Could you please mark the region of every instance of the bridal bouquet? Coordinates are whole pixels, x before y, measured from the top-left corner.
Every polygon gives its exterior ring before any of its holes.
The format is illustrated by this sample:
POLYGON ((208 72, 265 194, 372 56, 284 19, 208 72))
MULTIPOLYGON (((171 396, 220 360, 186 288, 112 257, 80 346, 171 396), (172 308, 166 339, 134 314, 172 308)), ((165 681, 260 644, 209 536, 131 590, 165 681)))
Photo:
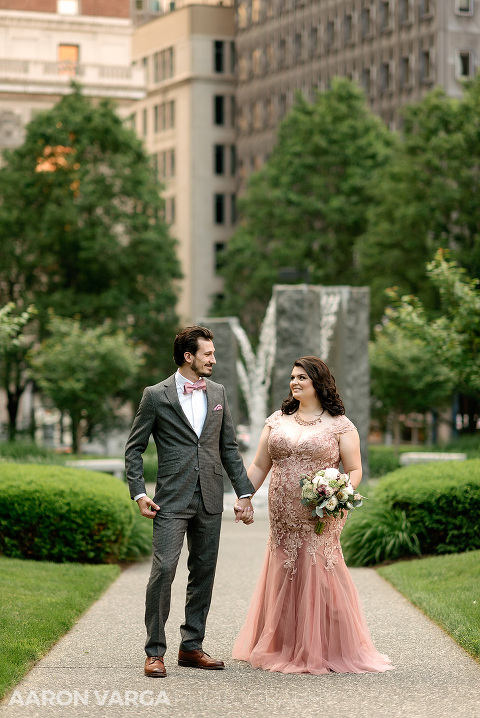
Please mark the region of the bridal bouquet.
POLYGON ((302 475, 300 480, 301 492, 301 504, 312 507, 312 517, 319 517, 315 529, 316 534, 321 534, 324 528, 324 523, 319 520, 325 516, 341 517, 356 508, 362 505, 364 497, 359 494, 350 483, 349 474, 340 473, 336 468, 328 468, 318 471, 312 475, 302 475))

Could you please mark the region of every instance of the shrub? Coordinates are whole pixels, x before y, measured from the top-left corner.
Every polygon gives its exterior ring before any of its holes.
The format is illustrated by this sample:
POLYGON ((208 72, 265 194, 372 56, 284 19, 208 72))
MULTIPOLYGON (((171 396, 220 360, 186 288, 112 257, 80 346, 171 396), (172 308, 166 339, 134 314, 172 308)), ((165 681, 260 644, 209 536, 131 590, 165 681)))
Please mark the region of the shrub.
POLYGON ((399 457, 393 446, 381 445, 369 445, 368 449, 369 471, 371 478, 379 478, 392 471, 400 467, 399 457))
POLYGON ((41 446, 32 441, 9 441, 0 443, 0 457, 7 460, 19 461, 23 463, 34 461, 43 463, 47 460, 51 463, 64 463, 67 458, 72 458, 58 454, 52 449, 41 446))
POLYGON ((375 492, 375 501, 394 510, 404 511, 410 523, 412 531, 418 536, 422 553, 442 554, 460 552, 480 548, 480 459, 462 461, 438 462, 420 465, 411 465, 395 471, 381 480, 375 492))
POLYGON ((413 531, 405 511, 391 510, 379 505, 373 499, 369 504, 365 503, 359 511, 355 511, 349 518, 342 533, 342 547, 347 564, 351 566, 363 566, 376 564, 389 560, 394 560, 413 555, 421 555, 418 538, 413 531))
POLYGON ((58 562, 71 561, 89 563, 112 563, 118 561, 126 547, 133 524, 134 507, 123 482, 106 474, 91 471, 55 466, 5 463, 0 465, 0 552, 9 557, 54 561, 58 562))

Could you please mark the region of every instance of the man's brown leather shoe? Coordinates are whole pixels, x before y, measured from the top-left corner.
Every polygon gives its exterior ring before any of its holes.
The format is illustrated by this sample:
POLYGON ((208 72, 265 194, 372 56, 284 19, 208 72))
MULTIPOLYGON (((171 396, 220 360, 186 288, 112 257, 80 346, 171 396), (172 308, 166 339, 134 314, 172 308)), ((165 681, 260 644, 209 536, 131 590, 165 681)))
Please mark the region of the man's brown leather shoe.
POLYGON ((164 663, 163 657, 153 656, 154 657, 147 656, 145 662, 145 666, 144 670, 145 676, 152 677, 164 677, 167 675, 164 663))
POLYGON ((198 650, 186 651, 179 651, 178 658, 178 666, 191 667, 210 670, 221 670, 225 668, 224 662, 223 661, 212 658, 202 650, 196 649, 198 650))

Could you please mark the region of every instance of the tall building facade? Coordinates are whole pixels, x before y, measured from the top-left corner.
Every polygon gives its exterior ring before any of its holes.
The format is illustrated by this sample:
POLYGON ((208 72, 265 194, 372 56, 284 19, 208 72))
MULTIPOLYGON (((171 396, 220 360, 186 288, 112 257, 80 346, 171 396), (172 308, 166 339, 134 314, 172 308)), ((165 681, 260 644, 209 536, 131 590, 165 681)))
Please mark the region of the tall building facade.
POLYGON ((51 107, 63 95, 70 92, 71 79, 78 81, 87 95, 97 98, 112 98, 117 104, 120 114, 129 114, 131 102, 144 96, 144 74, 141 68, 131 69, 131 46, 133 26, 130 14, 130 0, 0 0, 0 150, 20 144, 23 137, 23 128, 37 111, 51 107))
POLYGON ((419 100, 435 86, 442 86, 451 97, 461 96, 464 80, 474 76, 480 53, 480 2, 473 0, 236 0, 236 44, 238 67, 237 104, 239 108, 237 142, 239 180, 242 187, 250 173, 262 165, 275 143, 275 128, 292 105, 298 90, 312 100, 316 90, 324 90, 335 76, 349 77, 363 87, 370 106, 393 129, 398 128, 401 121, 400 109, 405 105, 419 100))
POLYGON ((165 187, 166 218, 178 243, 178 252, 183 272, 178 310, 183 321, 191 322, 207 314, 213 298, 223 288, 217 272, 222 259, 222 253, 235 221, 236 156, 235 151, 235 81, 234 14, 233 4, 177 2, 168 7, 158 18, 138 27, 134 37, 133 52, 134 67, 144 69, 147 80, 147 96, 133 107, 132 123, 143 140, 159 176, 165 187))

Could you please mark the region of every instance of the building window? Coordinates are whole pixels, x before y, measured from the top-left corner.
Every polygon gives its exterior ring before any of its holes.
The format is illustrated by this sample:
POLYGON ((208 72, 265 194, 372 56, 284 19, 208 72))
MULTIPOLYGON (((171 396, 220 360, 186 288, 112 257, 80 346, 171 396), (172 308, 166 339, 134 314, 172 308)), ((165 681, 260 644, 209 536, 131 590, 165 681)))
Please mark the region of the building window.
POLYGON ((366 38, 370 37, 372 28, 371 15, 370 8, 363 7, 361 13, 362 37, 366 38))
POLYGON ((316 56, 318 49, 318 28, 313 26, 310 30, 310 56, 312 57, 316 56))
POLYGON ((158 133, 159 131, 159 124, 160 106, 155 104, 154 109, 154 133, 158 133))
POLYGON ((400 86, 403 87, 409 86, 411 81, 410 58, 405 56, 400 59, 400 63, 399 67, 400 71, 400 86))
POLYGON ((286 111, 287 99, 285 94, 281 94, 279 98, 279 119, 281 120, 286 115, 286 111))
POLYGON ((458 54, 458 67, 457 71, 459 77, 464 78, 468 78, 474 75, 474 70, 473 53, 468 51, 460 51, 458 54))
POLYGON ((380 87, 383 92, 387 91, 391 88, 390 63, 382 63, 380 67, 380 87))
POLYGON ((286 66, 286 62, 287 48, 286 41, 283 37, 279 42, 279 67, 282 68, 286 66))
POLYGON ((236 51, 235 42, 231 40, 230 45, 230 70, 231 74, 235 74, 236 70, 236 51))
POLYGON ((262 51, 257 47, 252 54, 252 72, 254 77, 259 77, 262 73, 262 51))
POLYGON ((391 20, 390 3, 388 0, 380 3, 380 19, 381 27, 382 31, 387 31, 391 29, 391 20))
POLYGON ((224 73, 224 42, 216 40, 214 42, 214 71, 217 73, 224 73))
POLYGON ((345 15, 344 22, 344 40, 345 44, 349 44, 352 40, 352 15, 345 15))
POLYGON ((217 175, 223 175, 225 171, 225 149, 224 145, 220 144, 214 144, 214 173, 217 175))
POLYGON ((143 136, 147 136, 148 126, 148 117, 147 110, 148 109, 144 108, 142 114, 142 132, 143 136))
POLYGON ((176 169, 175 154, 175 150, 173 147, 170 151, 170 157, 169 176, 171 177, 175 177, 176 169))
POLYGON ((334 21, 329 21, 327 22, 326 31, 326 40, 327 48, 331 49, 334 45, 335 39, 335 28, 334 21))
POLYGON ((225 100, 224 96, 220 95, 214 95, 214 124, 219 126, 224 125, 225 121, 225 100))
POLYGON ((236 100, 234 95, 233 94, 230 98, 230 123, 232 127, 235 127, 236 109, 236 100))
POLYGON ((456 7, 455 9, 457 14, 473 16, 473 0, 456 0, 456 7))
POLYGON ((175 124, 175 103, 173 100, 168 103, 168 110, 169 128, 174 128, 175 124))
POLYGON ((223 225, 225 222, 225 194, 214 194, 214 223, 218 225, 223 225))
POLYGON ((371 72, 369 68, 364 68, 362 71, 362 83, 365 93, 368 96, 366 97, 370 96, 371 92, 371 72))
POLYGON ((231 176, 234 176, 236 172, 236 149, 235 145, 231 145, 230 148, 230 172, 231 176))
POLYGON ((166 221, 170 224, 174 224, 175 222, 176 211, 175 200, 173 196, 166 199, 166 221))
POLYGON ((64 15, 78 15, 79 10, 78 5, 78 0, 57 0, 57 13, 64 15))
POLYGON ((62 44, 58 46, 59 74, 76 75, 77 67, 79 60, 79 45, 67 45, 62 44))
POLYGON ((142 57, 142 65, 144 70, 145 82, 148 83, 149 81, 149 66, 148 57, 144 57, 143 59, 142 57))
POLYGON ((301 61, 302 57, 302 36, 300 33, 296 33, 298 34, 295 34, 294 43, 294 59, 295 63, 299 63, 301 61))
POLYGON ((431 79, 431 60, 430 53, 428 50, 422 52, 420 56, 420 76, 422 81, 427 81, 431 79))
POLYGON ((231 203, 231 217, 230 217, 232 226, 233 225, 235 225, 237 221, 237 211, 236 198, 236 194, 232 194, 230 200, 231 200, 230 205, 231 203))
POLYGON ((420 17, 429 17, 432 13, 432 4, 431 0, 420 0, 420 17))
POLYGON ((223 267, 225 262, 225 258, 224 254, 226 247, 226 242, 216 242, 214 246, 215 265, 215 269, 218 273, 223 267))
POLYGON ((410 0, 400 0, 399 7, 399 15, 400 23, 406 23, 411 22, 411 7, 410 0))
POLYGON ((260 19, 260 0, 252 0, 252 23, 258 23, 260 19))

